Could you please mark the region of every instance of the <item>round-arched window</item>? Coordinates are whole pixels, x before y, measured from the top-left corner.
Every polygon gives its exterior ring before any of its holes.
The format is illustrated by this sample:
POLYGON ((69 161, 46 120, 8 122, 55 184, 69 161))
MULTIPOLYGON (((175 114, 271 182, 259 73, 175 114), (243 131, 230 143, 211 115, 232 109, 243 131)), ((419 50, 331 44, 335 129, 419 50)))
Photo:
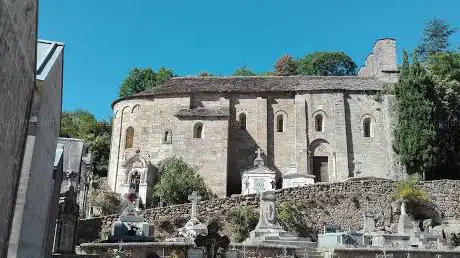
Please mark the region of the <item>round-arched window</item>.
POLYGON ((193 138, 202 138, 203 130, 203 124, 201 123, 196 123, 194 127, 193 136, 193 138))

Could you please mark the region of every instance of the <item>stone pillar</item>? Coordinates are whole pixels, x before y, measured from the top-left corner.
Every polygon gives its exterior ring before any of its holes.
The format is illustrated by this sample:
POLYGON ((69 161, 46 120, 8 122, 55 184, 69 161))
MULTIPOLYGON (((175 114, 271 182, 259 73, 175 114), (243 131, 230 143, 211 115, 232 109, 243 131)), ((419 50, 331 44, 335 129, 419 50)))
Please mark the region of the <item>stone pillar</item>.
POLYGON ((332 171, 333 172, 328 174, 337 173, 337 180, 344 180, 348 177, 349 173, 348 158, 348 151, 347 147, 348 141, 346 131, 346 121, 345 102, 344 95, 341 91, 340 93, 336 93, 336 99, 334 108, 335 126, 335 142, 333 147, 336 154, 335 162, 336 164, 335 168, 336 172, 332 171))
POLYGON ((297 167, 297 172, 301 174, 308 174, 307 169, 308 171, 308 155, 307 151, 308 147, 307 138, 307 127, 306 100, 302 95, 296 94, 295 97, 295 156, 295 160, 297 167))
POLYGON ((257 124, 256 141, 257 145, 258 143, 259 148, 261 148, 264 153, 267 153, 267 103, 267 99, 265 99, 261 97, 257 97, 257 124))

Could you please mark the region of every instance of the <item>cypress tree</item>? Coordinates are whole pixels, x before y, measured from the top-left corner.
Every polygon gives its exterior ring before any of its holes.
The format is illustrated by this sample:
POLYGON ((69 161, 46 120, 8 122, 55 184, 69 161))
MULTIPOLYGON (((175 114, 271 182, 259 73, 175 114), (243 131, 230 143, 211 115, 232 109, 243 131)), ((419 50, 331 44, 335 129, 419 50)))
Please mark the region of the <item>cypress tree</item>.
POLYGON ((407 54, 408 53, 404 52, 404 59, 399 82, 396 87, 396 91, 398 120, 395 130, 395 149, 399 155, 401 161, 409 175, 418 173, 424 176, 434 166, 436 149, 435 142, 436 133, 434 116, 435 106, 434 100, 435 96, 434 91, 434 84, 431 78, 417 60, 415 52, 412 65, 409 65, 407 54))

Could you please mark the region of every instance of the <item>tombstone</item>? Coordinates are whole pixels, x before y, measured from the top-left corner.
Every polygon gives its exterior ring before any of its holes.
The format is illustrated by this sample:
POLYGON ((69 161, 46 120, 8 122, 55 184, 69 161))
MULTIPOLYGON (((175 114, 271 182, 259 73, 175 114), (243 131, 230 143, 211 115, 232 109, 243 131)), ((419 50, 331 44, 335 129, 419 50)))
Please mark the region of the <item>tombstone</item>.
POLYGON ((116 242, 120 241, 129 242, 145 242, 155 240, 149 234, 153 235, 152 228, 144 219, 143 217, 137 214, 137 209, 134 204, 136 203, 138 197, 137 196, 134 189, 130 189, 129 193, 125 194, 125 199, 127 206, 119 217, 117 221, 112 224, 112 233, 108 240, 110 242, 116 242))
MULTIPOLYGON (((188 198, 190 202, 191 200, 192 205, 190 219, 185 225, 185 226, 179 229, 179 234, 185 239, 180 239, 182 241, 194 241, 196 237, 200 234, 207 234, 207 226, 199 221, 197 217, 198 211, 198 201, 202 200, 201 199, 201 195, 200 197, 195 190, 188 198)), ((175 239, 174 240, 175 242, 179 241, 179 239, 175 239)))
POLYGON ((262 151, 259 147, 256 152, 257 156, 254 162, 254 166, 242 172, 242 194, 247 194, 260 193, 262 192, 276 189, 276 172, 265 166, 263 158, 261 156, 262 151))
POLYGON ((295 233, 288 232, 283 229, 277 220, 276 209, 276 197, 274 191, 267 191, 260 193, 259 212, 259 220, 257 225, 255 229, 250 232, 250 237, 244 241, 244 243, 251 244, 259 244, 263 243, 270 244, 287 244, 295 246, 302 247, 310 245, 311 241, 309 239, 297 237, 295 233))
POLYGON ((187 251, 187 258, 202 258, 204 257, 204 253, 203 249, 199 248, 192 248, 187 251))
POLYGON ((297 187, 304 186, 310 184, 314 184, 315 176, 313 175, 303 174, 298 172, 296 163, 291 163, 288 170, 283 176, 283 188, 297 187))
POLYGON ((194 242, 197 247, 204 247, 206 250, 206 258, 214 258, 224 254, 228 248, 230 241, 227 236, 222 236, 218 234, 218 226, 217 222, 213 221, 207 226, 208 234, 199 234, 196 238, 194 242))
POLYGON ((407 201, 402 201, 400 210, 400 214, 398 222, 398 233, 401 234, 409 234, 414 232, 414 223, 410 216, 407 213, 407 201))

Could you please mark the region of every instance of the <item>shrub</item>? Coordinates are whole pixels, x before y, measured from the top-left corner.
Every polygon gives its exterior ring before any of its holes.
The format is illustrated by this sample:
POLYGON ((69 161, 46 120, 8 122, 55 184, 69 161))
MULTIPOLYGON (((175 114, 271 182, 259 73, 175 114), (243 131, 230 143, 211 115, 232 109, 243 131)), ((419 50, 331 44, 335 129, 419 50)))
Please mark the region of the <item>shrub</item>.
POLYGON ((241 242, 245 240, 245 239, 249 237, 249 232, 255 229, 258 222, 258 214, 253 209, 246 207, 241 207, 230 212, 227 216, 227 221, 229 221, 231 225, 232 237, 235 242, 241 242))
POLYGON ((120 207, 122 202, 120 194, 114 192, 110 190, 109 186, 107 185, 106 181, 99 184, 99 188, 94 190, 89 197, 89 202, 92 206, 100 211, 102 216, 107 215, 115 214, 120 212, 120 207))
POLYGON ((277 212, 280 225, 287 231, 296 232, 299 236, 304 237, 311 237, 314 232, 312 228, 308 227, 304 220, 302 218, 304 217, 300 211, 305 210, 305 207, 292 201, 287 201, 281 203, 278 207, 277 212))
POLYGON ((428 201, 428 197, 427 193, 423 190, 418 188, 417 185, 419 179, 417 175, 414 175, 409 177, 409 179, 405 180, 403 180, 397 183, 397 189, 396 193, 398 198, 405 200, 412 201, 421 201, 425 202, 428 201))
POLYGON ((160 181, 155 185, 154 189, 153 198, 162 200, 169 204, 180 204, 188 202, 188 196, 194 191, 196 191, 205 199, 209 198, 212 194, 208 189, 202 177, 197 172, 196 168, 188 164, 181 159, 173 156, 165 159, 159 163, 159 173, 160 181))

